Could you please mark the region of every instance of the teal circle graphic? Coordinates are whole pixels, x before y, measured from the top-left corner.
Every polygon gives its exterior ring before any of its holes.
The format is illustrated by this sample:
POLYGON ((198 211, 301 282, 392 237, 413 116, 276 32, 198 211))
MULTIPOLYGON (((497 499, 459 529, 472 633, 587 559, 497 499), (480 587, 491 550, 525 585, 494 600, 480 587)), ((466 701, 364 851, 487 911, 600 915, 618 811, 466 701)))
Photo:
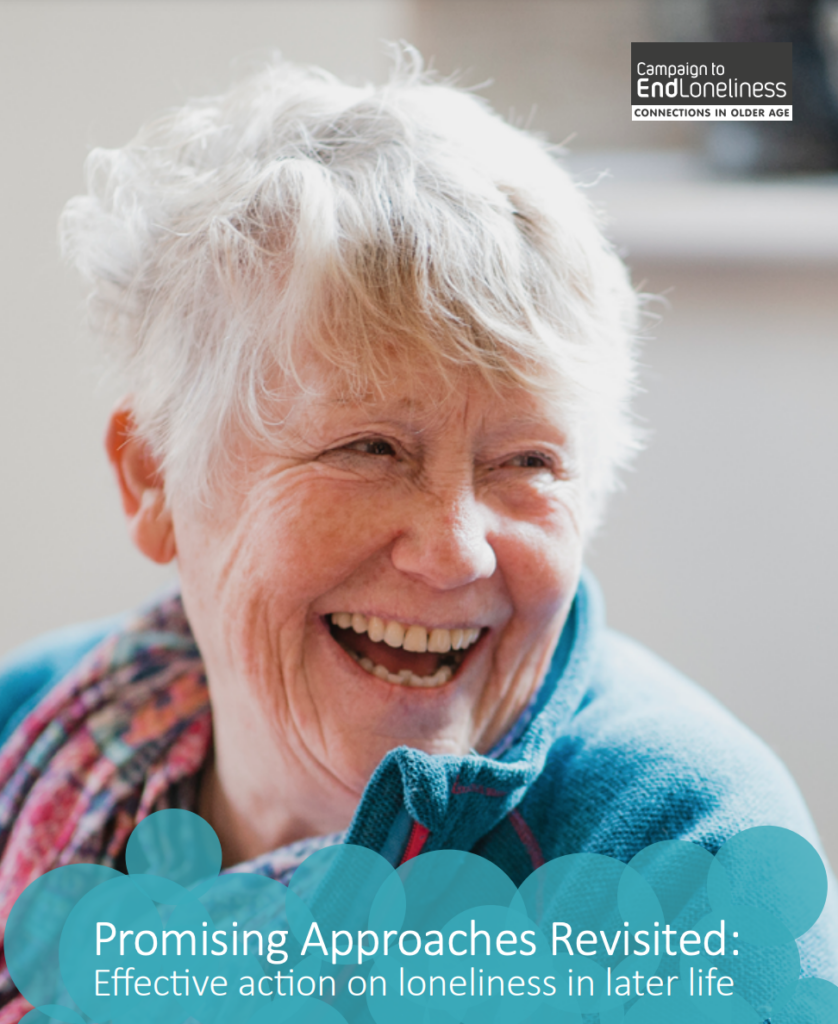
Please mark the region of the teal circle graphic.
POLYGON ((221 845, 208 823, 185 811, 162 811, 140 822, 128 842, 125 874, 97 865, 71 865, 51 871, 25 889, 10 913, 5 940, 8 969, 20 992, 36 1007, 23 1018, 28 1023, 106 1024, 268 1024, 525 1024, 816 1024, 838 1018, 838 987, 825 980, 801 979, 797 939, 818 919, 826 897, 826 872, 814 848, 795 833, 775 828, 753 828, 729 839, 714 856, 698 845, 680 841, 657 842, 627 863, 588 852, 557 858, 534 871, 518 888, 498 866, 470 852, 444 850, 423 854, 397 867, 367 848, 341 844, 318 851, 297 868, 288 887, 263 875, 221 870, 221 845))

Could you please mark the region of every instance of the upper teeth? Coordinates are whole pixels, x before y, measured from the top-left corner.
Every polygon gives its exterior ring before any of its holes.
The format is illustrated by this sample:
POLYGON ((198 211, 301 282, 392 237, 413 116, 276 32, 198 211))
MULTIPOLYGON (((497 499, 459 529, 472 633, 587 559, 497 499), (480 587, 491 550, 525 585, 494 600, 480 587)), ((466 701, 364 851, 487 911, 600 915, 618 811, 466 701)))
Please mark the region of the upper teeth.
POLYGON ((358 633, 366 633, 375 642, 383 642, 394 648, 401 648, 407 651, 423 653, 427 651, 444 654, 452 650, 464 650, 476 642, 481 632, 480 628, 451 629, 435 628, 429 630, 419 625, 406 625, 394 620, 386 621, 376 616, 368 617, 359 613, 340 612, 331 614, 331 621, 340 628, 347 629, 351 628, 358 633))

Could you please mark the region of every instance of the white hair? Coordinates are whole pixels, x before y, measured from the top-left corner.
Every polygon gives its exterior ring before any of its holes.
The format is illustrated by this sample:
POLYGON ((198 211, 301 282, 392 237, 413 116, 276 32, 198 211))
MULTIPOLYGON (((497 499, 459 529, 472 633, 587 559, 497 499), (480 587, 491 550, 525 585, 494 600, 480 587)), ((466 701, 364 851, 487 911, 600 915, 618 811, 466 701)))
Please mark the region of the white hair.
POLYGON ((552 389, 592 418, 596 453, 587 479, 593 515, 638 441, 629 411, 638 305, 624 266, 603 238, 591 206, 542 140, 502 121, 480 98, 423 74, 418 54, 407 48, 386 85, 350 87, 325 72, 277 61, 218 97, 195 100, 147 126, 121 150, 94 149, 86 163, 88 194, 70 200, 60 221, 63 246, 91 285, 91 323, 103 334, 124 388, 130 393, 137 427, 160 462, 169 492, 179 488, 207 500, 223 473, 231 427, 269 438, 277 429, 270 398, 302 384, 301 359, 313 347, 356 400, 392 379, 394 355, 437 369, 442 393, 464 367, 493 383, 552 389))

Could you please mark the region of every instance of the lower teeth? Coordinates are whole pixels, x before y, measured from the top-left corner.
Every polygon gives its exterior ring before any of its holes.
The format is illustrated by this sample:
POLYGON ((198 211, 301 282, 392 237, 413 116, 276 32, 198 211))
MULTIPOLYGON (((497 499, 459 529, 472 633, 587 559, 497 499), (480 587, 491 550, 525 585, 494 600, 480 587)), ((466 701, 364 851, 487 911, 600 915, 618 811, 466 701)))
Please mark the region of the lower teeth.
POLYGON ((453 677, 454 671, 450 665, 441 665, 434 674, 430 676, 419 677, 409 670, 404 669, 397 673, 391 673, 383 666, 376 664, 367 657, 362 657, 352 650, 344 648, 351 657, 365 670, 379 678, 395 684, 413 687, 420 687, 431 688, 440 686, 446 683, 453 677))

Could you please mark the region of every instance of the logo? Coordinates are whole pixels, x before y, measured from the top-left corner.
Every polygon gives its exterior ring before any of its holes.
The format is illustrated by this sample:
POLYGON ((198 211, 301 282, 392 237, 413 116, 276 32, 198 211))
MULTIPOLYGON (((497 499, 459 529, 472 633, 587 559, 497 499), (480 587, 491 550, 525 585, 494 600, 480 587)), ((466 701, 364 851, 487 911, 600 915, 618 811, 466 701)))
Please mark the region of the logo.
POLYGON ((773 42, 715 42, 711 43, 632 43, 632 121, 670 120, 705 121, 792 121, 792 44, 773 42))

